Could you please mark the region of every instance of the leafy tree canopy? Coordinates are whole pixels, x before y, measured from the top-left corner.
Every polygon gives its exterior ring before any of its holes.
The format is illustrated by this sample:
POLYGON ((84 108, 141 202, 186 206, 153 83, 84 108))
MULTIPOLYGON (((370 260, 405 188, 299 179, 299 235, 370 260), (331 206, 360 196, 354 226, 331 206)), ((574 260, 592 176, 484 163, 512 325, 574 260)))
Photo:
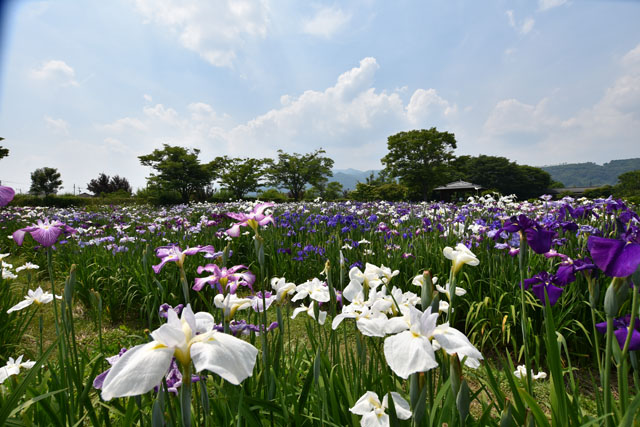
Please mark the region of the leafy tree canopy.
POLYGON ((223 188, 230 193, 237 199, 243 198, 250 192, 255 192, 264 183, 265 179, 264 171, 266 166, 269 162, 268 160, 251 158, 229 158, 225 156, 223 157, 218 157, 210 163, 211 167, 215 169, 217 175, 223 188))
POLYGON ((119 191, 125 192, 131 195, 132 191, 131 186, 126 178, 116 175, 111 177, 101 172, 97 178, 91 180, 87 185, 87 189, 96 195, 113 193, 119 191))
POLYGON ((624 195, 634 195, 640 193, 640 170, 635 170, 633 171, 625 172, 618 177, 618 183, 615 187, 617 191, 624 195))
POLYGON ((301 155, 297 153, 291 154, 278 150, 278 160, 272 163, 266 168, 266 173, 270 184, 280 188, 284 188, 288 189, 292 198, 297 201, 301 199, 304 193, 305 186, 308 184, 319 187, 325 185, 328 180, 332 175, 333 160, 322 155, 326 152, 322 148, 311 153, 301 155))
POLYGON ((452 170, 450 176, 480 185, 486 189, 495 190, 503 194, 515 194, 520 199, 526 199, 540 196, 551 187, 552 181, 549 173, 539 168, 525 165, 519 165, 504 157, 481 155, 476 157, 466 156, 461 156, 451 162, 452 170))
MULTIPOLYGON (((1 146, 0 147, 0 159, 1 159, 8 156, 9 154, 9 149, 5 148, 1 146)), ((0 141, 4 140, 4 138, 0 137, 0 141)))
POLYGON ((194 195, 199 198, 203 198, 207 187, 215 177, 215 172, 211 164, 203 165, 198 158, 200 150, 196 149, 189 150, 183 147, 163 144, 163 148, 154 150, 151 154, 138 157, 142 165, 151 167, 154 171, 147 180, 151 186, 156 186, 165 191, 177 191, 180 195, 183 202, 189 201, 190 196, 194 195))
POLYGON ((61 176, 56 168, 44 167, 37 169, 31 173, 31 186, 29 192, 32 194, 43 194, 46 196, 57 193, 62 184, 61 176))
POLYGON ((380 160, 385 166, 386 171, 393 177, 399 178, 400 182, 408 188, 410 197, 428 200, 433 188, 447 182, 447 165, 454 158, 453 151, 457 147, 455 137, 453 133, 439 131, 434 127, 430 129, 416 130, 400 133, 390 136, 387 142, 389 153, 380 160))

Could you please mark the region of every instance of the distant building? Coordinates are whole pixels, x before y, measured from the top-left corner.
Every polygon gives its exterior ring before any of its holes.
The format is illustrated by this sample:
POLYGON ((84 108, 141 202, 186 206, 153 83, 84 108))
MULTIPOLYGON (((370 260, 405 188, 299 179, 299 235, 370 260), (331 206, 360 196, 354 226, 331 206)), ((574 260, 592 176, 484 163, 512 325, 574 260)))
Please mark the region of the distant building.
POLYGON ((438 194, 440 200, 448 201, 453 199, 454 200, 461 197, 466 197, 470 195, 478 195, 478 191, 482 189, 482 186, 464 181, 455 181, 448 184, 444 186, 437 187, 433 190, 438 194))

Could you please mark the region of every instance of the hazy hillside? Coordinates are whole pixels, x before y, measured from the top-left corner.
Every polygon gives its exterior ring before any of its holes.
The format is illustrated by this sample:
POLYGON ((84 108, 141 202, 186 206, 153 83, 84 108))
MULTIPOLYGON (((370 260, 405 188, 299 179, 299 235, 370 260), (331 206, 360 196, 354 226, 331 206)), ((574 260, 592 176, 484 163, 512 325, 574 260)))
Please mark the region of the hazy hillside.
POLYGON ((333 177, 328 179, 331 181, 336 181, 340 183, 345 190, 354 190, 358 181, 364 183, 371 173, 377 174, 378 170, 372 170, 362 171, 354 169, 348 168, 350 169, 333 169, 333 177))
POLYGON ((540 167, 551 175, 553 180, 563 183, 567 187, 580 187, 604 185, 608 184, 612 185, 616 184, 619 175, 625 172, 640 169, 640 158, 632 158, 634 159, 613 160, 602 165, 591 162, 583 163, 565 164, 540 167))

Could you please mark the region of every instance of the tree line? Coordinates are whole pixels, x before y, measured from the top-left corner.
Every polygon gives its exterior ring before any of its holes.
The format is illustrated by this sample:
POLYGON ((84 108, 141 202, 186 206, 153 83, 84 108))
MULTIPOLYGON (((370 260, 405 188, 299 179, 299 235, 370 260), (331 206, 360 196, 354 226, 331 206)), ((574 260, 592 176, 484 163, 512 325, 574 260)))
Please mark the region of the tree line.
MULTIPOLYGON (((200 161, 200 150, 165 144, 151 153, 138 158, 141 164, 153 170, 147 180, 147 187, 137 193, 143 197, 155 197, 170 203, 207 200, 214 196, 229 199, 242 199, 255 192, 263 199, 296 200, 321 198, 327 200, 347 198, 358 200, 431 200, 439 196, 433 189, 452 181, 461 180, 480 186, 483 190, 515 195, 522 199, 538 197, 552 188, 562 187, 561 183, 554 182, 549 173, 540 168, 518 164, 504 157, 483 155, 475 156, 453 154, 458 145, 453 133, 432 128, 400 132, 387 138, 388 153, 381 159, 385 169, 356 184, 356 189, 350 192, 345 191, 340 183, 331 180, 334 161, 326 156, 323 148, 303 154, 278 151, 277 159, 219 156, 207 162, 200 161)), ((132 189, 126 178, 101 174, 87 184, 87 189, 96 195, 132 195, 132 189)), ((34 194, 55 194, 62 182, 56 169, 45 167, 33 172, 30 192, 34 194)), ((0 150, 0 156, 6 156, 9 150, 5 153, 0 150)))

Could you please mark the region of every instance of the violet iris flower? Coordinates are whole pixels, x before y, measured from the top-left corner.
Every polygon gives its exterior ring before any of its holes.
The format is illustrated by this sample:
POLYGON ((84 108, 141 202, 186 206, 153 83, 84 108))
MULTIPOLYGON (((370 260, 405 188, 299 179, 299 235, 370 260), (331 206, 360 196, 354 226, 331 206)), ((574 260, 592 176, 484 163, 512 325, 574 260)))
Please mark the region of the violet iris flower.
POLYGON ((608 277, 626 277, 634 273, 640 264, 640 244, 616 239, 612 239, 595 236, 590 236, 587 243, 588 248, 595 265, 605 273, 608 277))
POLYGON ((156 256, 162 259, 160 264, 152 266, 155 273, 158 274, 163 267, 168 262, 176 262, 180 268, 183 266, 186 255, 193 255, 199 252, 215 253, 214 247, 210 245, 206 246, 199 246, 192 248, 187 248, 186 250, 182 251, 178 245, 171 245, 169 246, 163 246, 156 248, 156 256))
POLYGON ((557 281, 556 277, 545 271, 544 270, 531 278, 524 280, 524 288, 528 290, 531 286, 531 291, 541 302, 545 303, 544 289, 546 289, 549 300, 551 306, 555 305, 562 293, 563 289, 554 285, 557 281))
MULTIPOLYGON (((629 314, 620 318, 614 319, 614 334, 619 344, 621 349, 623 348, 627 338, 629 325, 630 325, 631 317, 629 314)), ((636 318, 630 341, 629 350, 634 351, 640 350, 640 319, 636 318)), ((606 321, 595 325, 599 333, 606 334, 607 326, 606 321)))
POLYGON ((264 215, 263 212, 266 208, 274 206, 274 203, 269 202, 256 205, 251 212, 247 214, 243 213, 226 213, 231 218, 239 221, 226 231, 229 236, 234 237, 238 237, 240 234, 240 227, 250 226, 256 233, 259 226, 264 226, 270 223, 275 224, 273 217, 270 215, 264 215))
POLYGON ((159 317, 166 319, 168 319, 168 310, 172 310, 176 312, 176 314, 180 315, 181 314, 184 307, 184 305, 182 304, 178 304, 175 308, 170 305, 166 303, 163 303, 159 308, 159 317))
POLYGON ((38 219, 37 224, 17 230, 12 235, 14 241, 20 246, 23 244, 24 238, 26 233, 29 233, 38 243, 44 247, 50 247, 54 245, 61 234, 69 234, 76 233, 76 230, 56 220, 51 223, 48 218, 43 221, 38 219))
POLYGON ((556 233, 554 232, 543 228, 536 222, 532 220, 523 214, 511 217, 499 231, 494 238, 498 237, 503 230, 510 233, 521 232, 526 239, 528 244, 535 253, 542 254, 546 253, 550 250, 553 237, 556 233))
POLYGON ((555 283, 562 286, 575 281, 576 279, 575 273, 581 271, 588 270, 592 270, 596 268, 595 264, 588 258, 572 260, 572 259, 567 257, 558 268, 555 277, 556 278, 555 283))
POLYGON ((195 283, 192 289, 199 291, 203 288, 205 284, 210 284, 212 288, 217 284, 220 293, 224 293, 224 288, 228 288, 231 294, 235 294, 236 290, 239 285, 247 286, 252 290, 252 286, 255 281, 255 275, 244 265, 237 265, 228 269, 225 267, 220 268, 217 264, 208 264, 205 266, 199 266, 196 273, 201 274, 204 270, 212 274, 205 277, 195 279, 195 283), (247 271, 237 272, 243 268, 247 271))
POLYGON ((10 187, 0 185, 0 207, 5 206, 12 201, 15 195, 15 194, 14 190, 10 187))

